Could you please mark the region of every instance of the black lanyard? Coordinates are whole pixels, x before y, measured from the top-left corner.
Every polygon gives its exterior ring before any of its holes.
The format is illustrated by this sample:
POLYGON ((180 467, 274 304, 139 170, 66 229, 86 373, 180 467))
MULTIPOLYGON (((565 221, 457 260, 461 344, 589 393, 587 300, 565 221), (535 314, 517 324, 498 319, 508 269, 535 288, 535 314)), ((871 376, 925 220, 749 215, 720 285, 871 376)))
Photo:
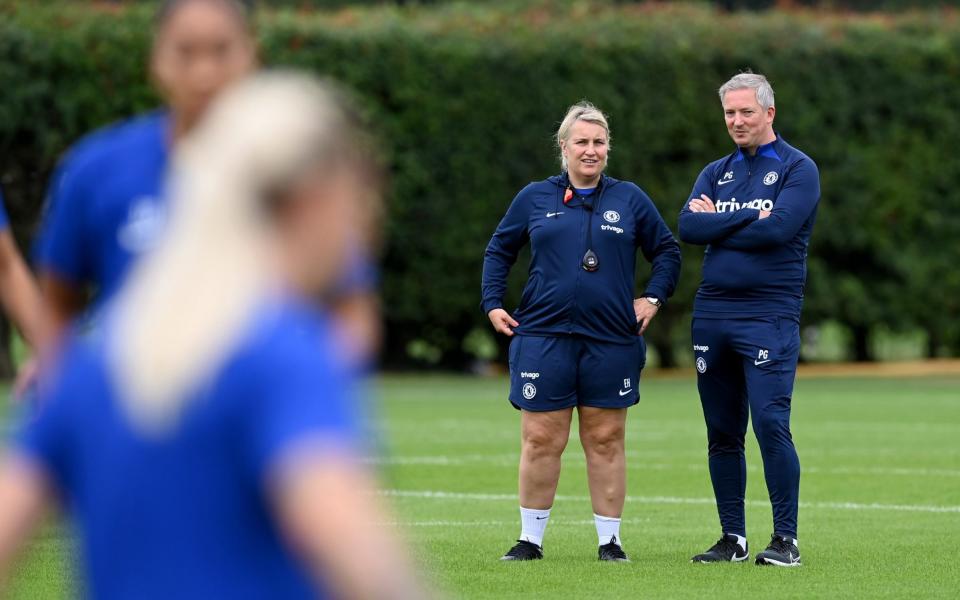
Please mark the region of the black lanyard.
POLYGON ((592 202, 588 202, 582 197, 584 203, 584 207, 589 211, 588 216, 587 243, 587 249, 582 259, 582 268, 589 272, 597 271, 599 267, 599 260, 597 255, 592 249, 592 219, 594 212, 594 207, 592 202))
MULTIPOLYGON (((594 212, 594 203, 585 196, 578 194, 584 206, 589 212, 588 217, 587 242, 587 249, 581 261, 581 265, 584 270, 590 272, 596 272, 599 268, 599 258, 592 248, 592 219, 594 212)), ((598 208, 604 191, 603 177, 601 177, 594 192, 591 196, 596 196, 597 203, 598 208)), ((575 192, 572 184, 567 179, 568 183, 564 197, 564 204, 568 203, 568 198, 572 197, 575 192)))

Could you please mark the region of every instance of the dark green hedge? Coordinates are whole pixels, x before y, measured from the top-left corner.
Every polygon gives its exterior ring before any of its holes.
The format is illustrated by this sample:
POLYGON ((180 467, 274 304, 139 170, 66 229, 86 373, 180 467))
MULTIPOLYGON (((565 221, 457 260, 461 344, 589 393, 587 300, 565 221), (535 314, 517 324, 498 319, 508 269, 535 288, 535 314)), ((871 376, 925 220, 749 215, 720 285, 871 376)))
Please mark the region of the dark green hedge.
MULTIPOLYGON (((409 360, 409 352, 450 365, 464 361, 467 334, 487 323, 477 309, 482 250, 513 194, 528 182, 558 171, 550 136, 568 104, 587 97, 611 115, 614 140, 610 174, 636 181, 650 193, 671 225, 701 167, 730 150, 715 90, 729 76, 747 67, 768 74, 778 94, 778 131, 817 161, 822 173, 823 201, 811 251, 806 324, 834 318, 851 325, 865 353, 870 330, 926 329, 932 350, 958 353, 960 345, 960 166, 954 146, 960 135, 960 26, 955 12, 863 17, 799 13, 729 14, 687 6, 613 6, 608 3, 539 2, 531 7, 495 10, 483 5, 445 5, 427 9, 349 9, 324 15, 263 11, 260 31, 266 62, 304 67, 341 78, 359 91, 391 153, 393 177, 383 289, 389 329, 388 359, 395 364, 409 360)), ((0 175, 20 231, 26 236, 39 211, 44 183, 60 151, 84 131, 155 103, 143 75, 149 28, 147 10, 24 9, 0 1, 0 175)), ((676 347, 686 353, 691 302, 699 277, 700 249, 686 248, 682 284, 674 300, 652 328, 650 338, 664 356, 676 347)), ((524 276, 520 267, 511 293, 516 300, 524 276)))
MULTIPOLYGON (((941 8, 954 4, 948 0, 789 0, 793 5, 801 7, 813 7, 865 11, 896 10, 923 8, 941 8)), ((458 0, 242 0, 253 6, 266 8, 287 7, 303 10, 341 8, 350 6, 373 5, 413 6, 449 3, 458 0)), ((690 0, 691 3, 710 4, 728 10, 768 10, 784 4, 783 0, 690 0)), ((157 4, 160 0, 84 0, 89 4, 112 4, 117 5, 146 4, 157 4)), ((601 0, 610 4, 636 4, 653 3, 658 0, 601 0)), ((525 0, 472 0, 500 4, 511 3, 515 5, 523 4, 525 0)))

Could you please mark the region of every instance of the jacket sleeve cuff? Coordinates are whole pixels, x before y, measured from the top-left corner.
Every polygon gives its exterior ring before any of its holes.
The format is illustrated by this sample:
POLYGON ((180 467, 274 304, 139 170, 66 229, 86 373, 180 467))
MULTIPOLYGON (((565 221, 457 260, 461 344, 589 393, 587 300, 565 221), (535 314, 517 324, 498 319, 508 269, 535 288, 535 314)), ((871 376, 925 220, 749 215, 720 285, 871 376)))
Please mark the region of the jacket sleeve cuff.
POLYGON ((667 303, 668 299, 666 294, 661 290, 657 288, 649 288, 643 292, 639 297, 652 297, 658 299, 661 303, 661 307, 667 303))
POLYGON ((486 316, 492 309, 502 308, 502 300, 490 299, 482 301, 481 306, 483 312, 486 316))

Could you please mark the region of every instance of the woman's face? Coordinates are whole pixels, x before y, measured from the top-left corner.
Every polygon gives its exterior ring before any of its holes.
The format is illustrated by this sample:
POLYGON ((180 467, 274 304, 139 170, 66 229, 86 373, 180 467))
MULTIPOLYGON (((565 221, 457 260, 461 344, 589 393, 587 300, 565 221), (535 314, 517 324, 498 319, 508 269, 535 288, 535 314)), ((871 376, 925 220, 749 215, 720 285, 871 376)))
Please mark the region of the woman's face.
POLYGON ((568 171, 574 179, 582 181, 593 181, 600 176, 606 165, 608 152, 607 131, 600 125, 578 120, 572 125, 569 137, 562 143, 562 152, 568 163, 568 171))
POLYGON ((255 44, 243 19, 221 0, 195 0, 181 4, 160 24, 152 54, 151 67, 154 79, 176 118, 188 128, 199 120, 215 96, 227 86, 252 71, 256 65, 255 44))

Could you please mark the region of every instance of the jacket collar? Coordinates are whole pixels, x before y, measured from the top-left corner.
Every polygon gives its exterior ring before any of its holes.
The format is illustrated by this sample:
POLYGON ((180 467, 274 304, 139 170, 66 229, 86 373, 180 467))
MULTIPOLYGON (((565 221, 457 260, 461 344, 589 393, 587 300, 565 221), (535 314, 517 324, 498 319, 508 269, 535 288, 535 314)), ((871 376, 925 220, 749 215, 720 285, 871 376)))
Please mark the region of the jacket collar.
MULTIPOLYGON (((564 189, 571 186, 568 173, 564 171, 557 175, 549 177, 547 180, 564 189)), ((596 188, 598 192, 607 187, 615 181, 617 181, 604 173, 599 180, 596 188)))
MULTIPOLYGON (((775 159, 776 160, 782 162, 782 159, 777 149, 782 149, 782 139, 779 133, 775 132, 776 139, 770 143, 759 146, 757 150, 756 156, 761 156, 775 159)), ((747 158, 747 156, 740 147, 737 147, 734 158, 734 162, 738 162, 747 158)))

